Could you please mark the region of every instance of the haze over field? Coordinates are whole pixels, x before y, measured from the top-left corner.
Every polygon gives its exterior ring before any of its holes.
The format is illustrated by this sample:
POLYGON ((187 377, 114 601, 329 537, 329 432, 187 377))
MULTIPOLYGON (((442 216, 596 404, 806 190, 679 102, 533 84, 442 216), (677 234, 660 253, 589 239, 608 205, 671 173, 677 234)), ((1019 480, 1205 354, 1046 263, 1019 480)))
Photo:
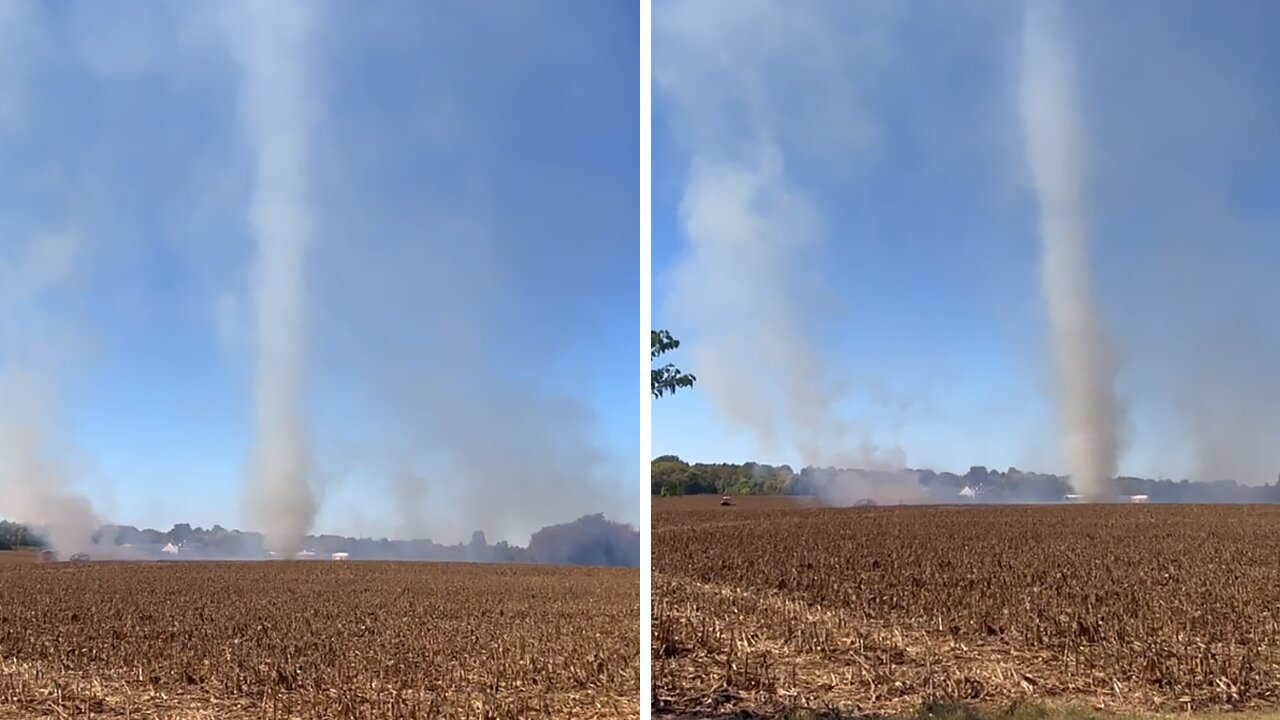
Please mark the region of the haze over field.
POLYGON ((625 524, 638 522, 635 362, 637 182, 637 11, 564 1, 521 10, 496 1, 455 5, 391 2, 370 9, 336 2, 237 2, 187 5, 136 0, 105 4, 85 1, 0 4, 0 154, 8 171, 0 182, 0 516, 49 527, 59 550, 78 551, 100 523, 167 528, 178 522, 258 531, 282 554, 299 550, 309 532, 467 543, 473 532, 521 546, 539 529, 600 512, 625 524))
POLYGON ((1279 140, 1270 130, 1280 122, 1279 8, 1249 0, 1213 8, 1191 0, 1047 3, 805 2, 673 0, 655 8, 654 242, 655 322, 685 343, 670 359, 698 376, 698 387, 655 405, 654 452, 709 462, 750 458, 769 463, 897 470, 907 467, 1025 467, 1072 476, 1075 489, 1101 497, 1115 475, 1270 483, 1280 471, 1280 380, 1266 369, 1280 360, 1280 322, 1270 288, 1280 267, 1279 140))

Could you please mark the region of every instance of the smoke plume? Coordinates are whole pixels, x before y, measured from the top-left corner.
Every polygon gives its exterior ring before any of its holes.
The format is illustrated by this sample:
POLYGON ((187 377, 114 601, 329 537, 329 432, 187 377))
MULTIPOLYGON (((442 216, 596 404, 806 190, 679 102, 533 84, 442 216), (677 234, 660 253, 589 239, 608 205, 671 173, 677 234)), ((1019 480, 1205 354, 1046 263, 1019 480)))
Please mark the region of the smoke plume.
POLYGON ((51 396, 38 378, 19 370, 4 367, 0 372, 0 513, 32 526, 41 527, 46 534, 45 540, 54 551, 64 556, 91 550, 94 532, 101 522, 88 499, 74 489, 74 473, 58 459, 59 452, 50 433, 55 426, 51 396))
POLYGON ((1106 499, 1117 467, 1117 412, 1113 393, 1114 371, 1110 366, 1094 299, 1089 261, 1089 235, 1084 193, 1085 153, 1072 58, 1066 45, 1060 8, 1046 2, 1028 3, 1023 27, 1023 61, 1020 96, 1027 155, 1039 206, 1042 243, 1041 278, 1049 317, 1058 383, 1058 411, 1066 460, 1076 490, 1094 500, 1106 499))
POLYGON ((307 203, 308 141, 311 126, 307 53, 313 21, 308 3, 246 0, 238 5, 232 24, 233 51, 243 70, 241 97, 244 132, 255 153, 255 178, 249 218, 256 245, 253 294, 256 317, 256 358, 255 395, 256 447, 250 466, 246 499, 252 524, 263 531, 268 545, 279 552, 292 552, 313 525, 317 504, 308 481, 312 467, 302 404, 304 361, 304 261, 311 229, 311 213, 307 203))
POLYGON ((791 442, 804 437, 817 452, 840 434, 832 422, 832 394, 821 387, 820 355, 806 335, 801 296, 779 279, 798 275, 797 257, 821 238, 810 207, 786 187, 780 154, 769 151, 739 164, 697 163, 689 176, 681 206, 681 221, 691 252, 676 272, 672 299, 690 319, 690 330, 698 333, 692 349, 694 364, 703 380, 702 388, 728 420, 749 430, 761 446, 769 450, 790 449, 791 442))
MULTIPOLYGON (((676 135, 688 144, 690 162, 679 210, 687 250, 672 272, 668 303, 677 335, 685 337, 700 390, 733 429, 747 433, 761 452, 794 454, 803 464, 892 468, 906 461, 899 449, 878 447, 866 426, 850 414, 850 406, 869 399, 823 344, 822 333, 834 310, 822 264, 829 233, 824 204, 789 176, 789 164, 830 163, 833 151, 844 164, 875 133, 844 66, 831 24, 849 20, 842 15, 766 2, 724 4, 689 2, 669 4, 655 19, 656 82, 676 135), (802 82, 818 100, 796 120, 781 112, 802 82)), ((865 28, 881 22, 851 24, 845 40, 861 54, 865 28)))
POLYGON ((804 464, 841 464, 872 468, 900 467, 904 460, 900 451, 877 447, 841 410, 852 394, 825 357, 812 318, 821 315, 821 283, 812 264, 824 234, 812 205, 784 182, 781 156, 770 148, 741 164, 695 161, 681 205, 681 221, 691 251, 675 272, 671 301, 696 335, 691 350, 701 387, 728 421, 748 431, 763 450, 798 452, 804 464))
POLYGON ((938 502, 938 497, 920 483, 921 473, 907 469, 888 470, 841 469, 834 467, 806 468, 804 490, 817 496, 823 504, 831 506, 851 506, 867 500, 880 505, 906 504, 926 504, 938 502))
MULTIPOLYGON (((32 231, 26 240, 13 236, 33 229, 9 216, 6 236, 0 243, 0 515, 43 528, 45 539, 56 552, 71 554, 88 550, 100 521, 89 500, 76 489, 77 469, 67 462, 69 452, 58 405, 58 379, 68 347, 66 329, 50 309, 51 304, 65 299, 81 250, 78 236, 71 232, 55 233, 32 231)), ((0 3, 0 135, 21 129, 24 104, 23 62, 38 26, 31 7, 18 3, 0 3)))
POLYGON ((68 450, 61 435, 56 390, 58 364, 53 361, 63 347, 51 316, 41 310, 54 294, 64 290, 73 270, 78 243, 74 234, 50 234, 25 242, 9 240, 0 251, 0 514, 43 529, 52 548, 63 555, 87 551, 93 543, 93 532, 101 522, 88 499, 76 490, 76 470, 67 463, 68 450))

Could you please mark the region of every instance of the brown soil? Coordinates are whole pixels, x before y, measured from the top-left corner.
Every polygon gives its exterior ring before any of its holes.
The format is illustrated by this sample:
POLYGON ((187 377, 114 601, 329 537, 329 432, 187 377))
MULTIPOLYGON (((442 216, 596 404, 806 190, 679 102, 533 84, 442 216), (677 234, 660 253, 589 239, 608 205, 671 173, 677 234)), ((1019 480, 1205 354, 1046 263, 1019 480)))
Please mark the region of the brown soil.
POLYGON ((0 718, 456 718, 637 717, 639 705, 638 576, 634 570, 416 563, 261 562, 257 563, 172 563, 0 564, 0 718))
POLYGON ((1188 506, 905 507, 822 509, 783 499, 742 498, 733 508, 717 507, 718 497, 655 500, 653 526, 653 619, 654 708, 671 713, 779 712, 796 707, 831 708, 850 713, 910 713, 938 699, 1001 704, 1028 699, 1130 712, 1180 712, 1276 708, 1280 701, 1280 507, 1188 506))

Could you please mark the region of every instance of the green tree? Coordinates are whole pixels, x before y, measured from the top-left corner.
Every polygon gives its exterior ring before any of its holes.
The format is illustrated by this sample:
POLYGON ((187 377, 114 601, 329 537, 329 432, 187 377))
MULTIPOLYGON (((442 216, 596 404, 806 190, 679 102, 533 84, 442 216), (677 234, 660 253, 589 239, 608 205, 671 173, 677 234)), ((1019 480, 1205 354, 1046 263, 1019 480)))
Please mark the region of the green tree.
POLYGON ((28 527, 22 524, 9 521, 0 520, 0 550, 6 550, 27 547, 43 547, 43 542, 28 527))
MULTIPOLYGON (((697 379, 694 375, 680 371, 677 367, 669 363, 663 366, 651 369, 651 391, 654 398, 659 398, 665 395, 674 393, 678 388, 691 388, 697 379)), ((651 359, 656 361, 661 355, 679 348, 680 342, 676 339, 666 330, 652 330, 651 335, 651 359)))

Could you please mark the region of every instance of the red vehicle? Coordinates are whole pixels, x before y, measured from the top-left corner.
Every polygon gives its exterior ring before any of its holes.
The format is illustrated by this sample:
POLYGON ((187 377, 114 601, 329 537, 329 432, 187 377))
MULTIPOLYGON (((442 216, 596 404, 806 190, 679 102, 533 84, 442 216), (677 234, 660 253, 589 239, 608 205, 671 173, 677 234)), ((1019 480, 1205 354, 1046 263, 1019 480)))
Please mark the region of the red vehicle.
POLYGON ((730 496, 723 496, 719 504, 721 506, 732 506, 733 504, 732 500, 730 496))

